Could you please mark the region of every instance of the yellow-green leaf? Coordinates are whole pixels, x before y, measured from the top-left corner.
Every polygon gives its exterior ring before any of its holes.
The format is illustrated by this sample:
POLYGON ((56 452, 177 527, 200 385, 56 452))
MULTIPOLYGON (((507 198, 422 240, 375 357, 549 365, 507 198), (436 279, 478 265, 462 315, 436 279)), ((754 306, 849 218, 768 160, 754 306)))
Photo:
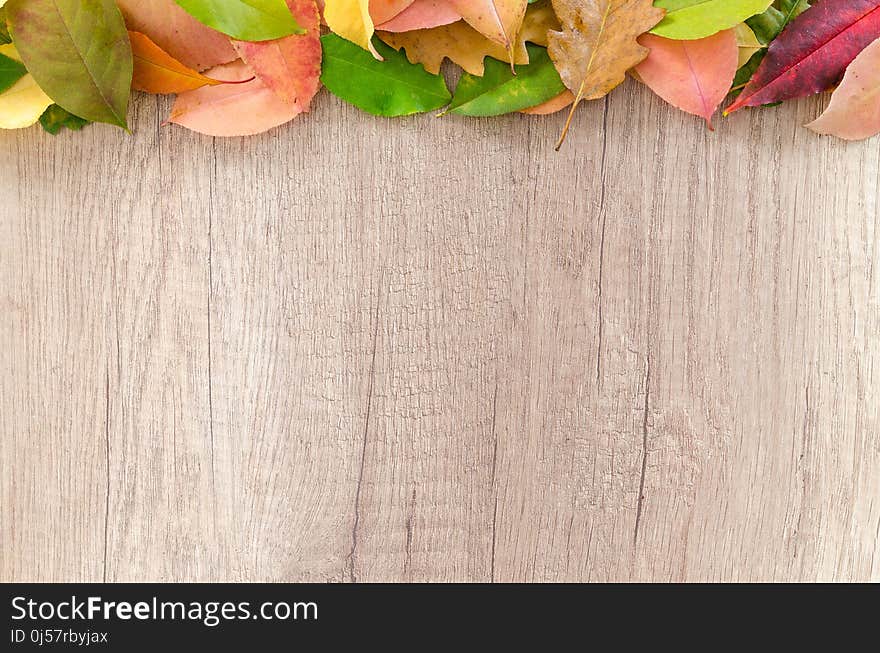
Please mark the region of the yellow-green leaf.
MULTIPOLYGON (((36 123, 44 112, 53 102, 40 88, 30 74, 26 74, 9 89, 0 95, 0 128, 7 129, 15 129, 28 127, 36 123)), ((0 46, 0 53, 12 59, 20 61, 18 53, 12 44, 0 46)))

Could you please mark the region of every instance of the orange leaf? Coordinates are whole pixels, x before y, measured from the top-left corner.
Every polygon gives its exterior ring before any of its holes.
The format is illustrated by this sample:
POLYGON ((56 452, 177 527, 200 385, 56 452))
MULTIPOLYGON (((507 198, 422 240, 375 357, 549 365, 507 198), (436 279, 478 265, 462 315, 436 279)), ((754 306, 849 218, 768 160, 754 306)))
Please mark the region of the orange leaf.
POLYGON ((711 118, 728 93, 738 68, 738 47, 734 30, 727 30, 702 39, 682 41, 669 39, 651 34, 642 35, 637 41, 651 51, 648 57, 636 67, 640 79, 662 98, 677 108, 705 119, 712 130, 711 118))
POLYGON ((129 31, 132 50, 134 67, 132 85, 134 89, 156 94, 174 94, 196 89, 206 85, 214 85, 223 83, 207 77, 181 63, 158 46, 147 36, 139 32, 129 31))
POLYGON ((566 91, 542 104, 528 109, 521 110, 520 113, 532 115, 549 115, 560 111, 570 106, 574 101, 575 97, 570 91, 566 91))

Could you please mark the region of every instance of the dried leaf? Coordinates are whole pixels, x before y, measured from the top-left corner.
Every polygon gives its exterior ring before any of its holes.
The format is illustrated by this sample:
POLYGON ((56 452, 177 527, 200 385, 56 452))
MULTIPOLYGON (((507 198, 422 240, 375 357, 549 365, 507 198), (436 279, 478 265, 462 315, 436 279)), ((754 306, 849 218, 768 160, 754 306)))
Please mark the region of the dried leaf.
POLYGON ((553 7, 562 25, 562 31, 549 33, 549 52, 565 84, 575 95, 575 101, 557 147, 561 146, 568 132, 573 114, 580 102, 603 97, 624 81, 627 71, 642 61, 649 51, 637 42, 638 37, 652 28, 664 17, 664 11, 653 7, 651 0, 553 0, 553 7))
MULTIPOLYGON (((438 74, 444 58, 448 58, 460 66, 468 73, 480 76, 484 74, 484 60, 487 56, 511 63, 509 51, 499 44, 488 39, 462 20, 452 24, 430 29, 396 34, 380 32, 379 37, 397 50, 404 49, 410 62, 423 64, 430 73, 438 74)), ((559 24, 550 5, 544 1, 529 8, 513 48, 514 63, 520 65, 529 63, 528 53, 525 44, 529 42, 546 46, 549 31, 558 28, 559 24)))
POLYGON ((515 59, 513 52, 516 42, 527 8, 528 0, 449 0, 452 7, 475 29, 483 35, 501 45, 510 53, 509 60, 515 59))

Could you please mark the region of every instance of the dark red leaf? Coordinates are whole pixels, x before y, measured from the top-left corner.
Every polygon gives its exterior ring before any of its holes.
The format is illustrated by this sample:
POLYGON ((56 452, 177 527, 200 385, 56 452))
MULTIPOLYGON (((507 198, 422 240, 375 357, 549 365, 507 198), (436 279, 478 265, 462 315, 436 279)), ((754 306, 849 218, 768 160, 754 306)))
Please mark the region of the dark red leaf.
POLYGON ((822 0, 795 19, 781 35, 771 43, 766 57, 736 102, 727 109, 728 114, 741 108, 759 106, 822 92, 839 82, 848 66, 861 51, 880 36, 880 0, 822 0))

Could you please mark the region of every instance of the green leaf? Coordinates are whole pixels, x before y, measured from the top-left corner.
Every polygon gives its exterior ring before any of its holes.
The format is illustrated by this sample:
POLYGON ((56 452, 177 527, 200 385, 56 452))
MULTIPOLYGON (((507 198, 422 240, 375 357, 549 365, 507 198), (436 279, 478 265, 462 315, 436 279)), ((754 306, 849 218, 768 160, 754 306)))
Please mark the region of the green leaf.
POLYGON ((735 26, 750 17, 763 12, 772 4, 772 0, 655 0, 654 6, 667 10, 666 16, 651 32, 662 37, 679 40, 693 40, 707 37, 735 26))
POLYGON ((127 31, 120 11, 113 0, 9 0, 6 5, 10 31, 23 62, 40 87, 58 104, 74 114, 95 122, 103 122, 125 127, 132 76, 132 55, 127 31))
POLYGON ((174 0, 177 4, 202 23, 216 30, 239 40, 255 42, 270 40, 297 34, 305 33, 295 20, 285 0, 174 0))
POLYGON ((73 131, 78 131, 90 123, 86 120, 70 113, 58 105, 54 103, 43 113, 39 120, 42 127, 50 134, 57 135, 64 127, 73 131))
POLYGON ((748 18, 746 22, 761 42, 766 45, 775 39, 791 21, 811 6, 806 0, 782 0, 775 6, 771 6, 764 13, 748 18))
POLYGON ((8 44, 12 42, 8 30, 6 14, 6 10, 5 7, 0 7, 0 45, 8 44))
POLYGON ((20 62, 0 53, 0 93, 9 89, 27 73, 25 66, 20 62))
POLYGON ((455 114, 480 117, 501 115, 537 106, 561 94, 566 89, 558 73, 545 48, 529 44, 528 48, 530 64, 516 66, 516 75, 511 71, 509 63, 504 63, 488 57, 485 61, 485 73, 483 77, 467 74, 462 75, 448 112, 455 114))
POLYGON ((385 61, 378 61, 366 50, 334 34, 328 34, 322 37, 324 60, 321 80, 331 93, 371 114, 390 117, 408 115, 435 110, 447 105, 452 98, 442 76, 429 74, 420 64, 411 64, 403 54, 376 40, 374 46, 385 61))

